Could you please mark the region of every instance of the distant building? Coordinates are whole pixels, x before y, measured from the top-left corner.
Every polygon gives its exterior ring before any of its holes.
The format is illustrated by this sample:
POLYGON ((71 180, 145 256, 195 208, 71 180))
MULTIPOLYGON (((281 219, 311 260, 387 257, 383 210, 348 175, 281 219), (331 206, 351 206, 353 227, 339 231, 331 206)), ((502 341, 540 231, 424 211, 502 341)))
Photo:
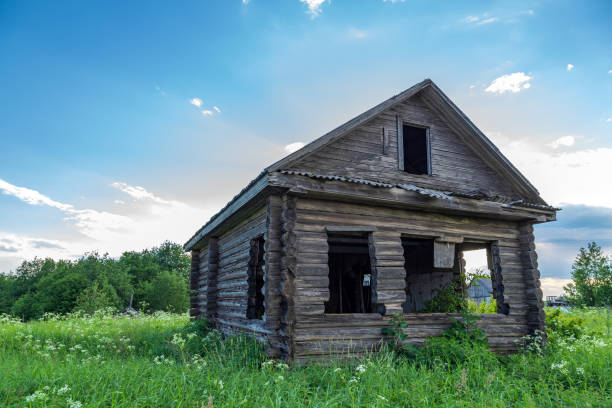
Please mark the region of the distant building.
POLYGON ((565 307, 570 306, 569 302, 562 296, 547 296, 546 299, 546 306, 549 307, 565 307))
POLYGON ((483 302, 488 302, 491 298, 493 293, 493 289, 492 282, 490 278, 474 278, 467 287, 467 291, 468 297, 475 301, 477 303, 483 302))

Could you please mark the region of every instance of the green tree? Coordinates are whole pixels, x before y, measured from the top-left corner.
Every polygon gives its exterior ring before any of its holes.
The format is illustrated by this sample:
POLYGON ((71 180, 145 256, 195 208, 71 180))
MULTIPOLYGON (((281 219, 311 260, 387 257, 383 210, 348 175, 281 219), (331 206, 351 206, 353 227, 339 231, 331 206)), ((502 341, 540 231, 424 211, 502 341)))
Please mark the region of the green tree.
POLYGON ((185 312, 189 304, 189 298, 188 285, 181 275, 166 271, 162 271, 147 287, 147 292, 148 296, 144 299, 152 310, 160 310, 176 312, 185 312))
POLYGON ((185 280, 189 281, 191 257, 185 253, 181 245, 167 241, 166 241, 159 247, 154 248, 150 251, 153 253, 155 261, 159 266, 161 270, 167 270, 182 275, 185 280))
POLYGON ((601 247, 594 242, 589 242, 586 248, 582 247, 579 252, 572 266, 572 278, 573 282, 564 287, 565 293, 569 301, 576 306, 608 306, 612 305, 612 259, 604 255, 601 247))
POLYGON ((76 301, 81 292, 89 286, 89 282, 86 276, 78 272, 73 262, 67 261, 58 261, 54 272, 43 277, 36 285, 36 296, 40 303, 43 312, 66 313, 73 311, 76 305, 76 301))
POLYGON ((108 284, 104 285, 100 285, 97 281, 95 283, 84 290, 80 293, 76 300, 76 310, 80 310, 90 315, 94 313, 95 311, 109 307, 116 307, 115 303, 112 299, 116 294, 113 287, 108 284))

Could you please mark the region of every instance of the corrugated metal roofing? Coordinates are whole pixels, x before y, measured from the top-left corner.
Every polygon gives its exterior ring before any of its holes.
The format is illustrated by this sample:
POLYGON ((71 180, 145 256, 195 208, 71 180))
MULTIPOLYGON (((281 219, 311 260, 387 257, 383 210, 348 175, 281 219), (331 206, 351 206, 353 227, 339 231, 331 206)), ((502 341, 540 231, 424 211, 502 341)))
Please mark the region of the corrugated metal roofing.
POLYGON ((410 184, 391 184, 370 180, 354 178, 349 178, 337 175, 319 174, 305 171, 285 170, 280 170, 280 174, 303 176, 316 179, 347 182, 351 183, 364 184, 382 188, 391 188, 395 187, 414 192, 434 198, 441 199, 450 200, 454 197, 471 198, 471 199, 501 202, 505 202, 505 206, 522 207, 556 211, 560 209, 550 206, 523 202, 522 200, 511 202, 507 199, 497 196, 490 196, 480 190, 475 190, 468 193, 459 192, 443 191, 425 188, 410 184))

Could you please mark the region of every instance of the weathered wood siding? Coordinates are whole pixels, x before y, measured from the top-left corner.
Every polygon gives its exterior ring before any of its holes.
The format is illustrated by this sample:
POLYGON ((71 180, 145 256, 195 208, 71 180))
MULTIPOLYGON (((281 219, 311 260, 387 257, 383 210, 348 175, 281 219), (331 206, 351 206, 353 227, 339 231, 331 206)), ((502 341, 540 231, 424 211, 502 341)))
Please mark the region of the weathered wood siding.
POLYGON ((242 330, 261 336, 268 331, 264 327, 263 320, 247 319, 246 315, 247 311, 248 273, 251 240, 266 233, 266 207, 262 208, 244 220, 239 224, 218 238, 218 267, 216 275, 216 303, 215 324, 218 329, 225 333, 235 332, 242 330))
POLYGON ((190 315, 197 318, 201 317, 205 317, 207 307, 207 288, 208 266, 208 246, 200 250, 193 250, 191 253, 191 274, 190 278, 191 300, 191 304, 190 315))
POLYGON ((272 195, 267 198, 265 237, 265 251, 264 255, 265 265, 265 313, 264 317, 265 323, 265 328, 270 331, 267 338, 269 347, 267 351, 270 356, 275 357, 280 357, 288 352, 283 338, 280 333, 282 312, 281 307, 281 258, 282 254, 281 249, 282 221, 281 217, 282 211, 282 201, 280 196, 272 195))
POLYGON ((480 189, 509 198, 519 198, 518 194, 493 170, 464 143, 447 125, 443 120, 433 113, 417 95, 379 115, 342 138, 309 155, 292 165, 288 169, 369 179, 395 183, 415 184, 426 188, 464 192, 480 189), (426 126, 430 128, 431 175, 415 175, 398 170, 398 148, 397 115, 404 123, 426 126))
MULTIPOLYGON (((286 291, 290 319, 292 358, 303 359, 351 350, 359 354, 381 344, 381 328, 387 326, 391 315, 402 311, 402 306, 406 300, 404 259, 401 239, 402 233, 414 236, 458 235, 468 239, 492 242, 499 260, 496 267, 497 279, 503 283, 503 302, 508 305, 508 315, 486 315, 480 323, 489 336, 489 343, 495 351, 507 352, 516 349, 515 340, 529 332, 528 315, 536 315, 537 304, 530 305, 530 294, 536 281, 526 281, 527 258, 533 259, 527 242, 532 238, 529 228, 513 222, 435 214, 431 213, 293 197, 286 197, 285 241, 291 248, 286 250, 285 273, 293 286, 286 291), (329 298, 327 226, 375 227, 377 231, 371 232, 370 248, 376 283, 376 303, 384 305, 387 314, 332 315, 324 315, 324 303, 329 298)), ((407 315, 409 326, 407 330, 411 342, 419 344, 428 336, 439 334, 451 323, 448 315, 407 315)))

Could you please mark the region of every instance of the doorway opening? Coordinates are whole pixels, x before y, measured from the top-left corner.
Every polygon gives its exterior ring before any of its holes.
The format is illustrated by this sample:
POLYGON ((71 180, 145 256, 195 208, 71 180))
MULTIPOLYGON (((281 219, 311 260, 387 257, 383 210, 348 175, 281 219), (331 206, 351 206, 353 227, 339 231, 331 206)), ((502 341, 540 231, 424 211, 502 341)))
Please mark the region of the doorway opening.
POLYGON ((333 314, 362 313, 372 313, 374 309, 372 303, 372 289, 374 285, 371 268, 369 248, 369 237, 367 233, 345 233, 341 234, 328 234, 329 251, 328 255, 329 277, 329 290, 330 294, 329 301, 325 302, 325 313, 333 314))

